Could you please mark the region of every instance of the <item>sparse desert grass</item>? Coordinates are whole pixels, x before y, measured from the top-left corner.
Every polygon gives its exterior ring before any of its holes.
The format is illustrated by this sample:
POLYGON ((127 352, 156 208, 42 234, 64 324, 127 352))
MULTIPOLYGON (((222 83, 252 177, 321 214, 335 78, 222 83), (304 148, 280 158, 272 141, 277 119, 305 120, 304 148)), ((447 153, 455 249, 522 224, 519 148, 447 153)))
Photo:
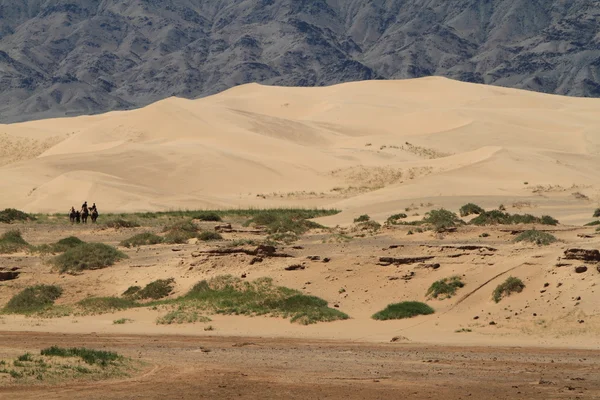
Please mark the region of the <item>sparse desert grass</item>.
POLYGON ((407 214, 403 213, 400 213, 392 215, 386 220, 386 224, 389 225, 398 225, 398 222, 402 219, 404 219, 408 217, 407 214))
POLYGON ((469 203, 462 206, 459 211, 461 217, 465 217, 474 214, 478 214, 478 215, 486 211, 481 207, 473 203, 469 203))
POLYGON ((512 214, 498 210, 490 210, 482 213, 469 222, 471 224, 480 226, 489 225, 500 225, 523 224, 531 224, 536 223, 546 225, 557 225, 559 221, 550 216, 543 216, 539 218, 529 214, 512 214))
POLYGON ((150 232, 145 232, 133 236, 121 242, 120 245, 128 248, 133 247, 138 247, 142 246, 159 244, 163 242, 163 238, 157 235, 150 232))
POLYGON ((303 211, 291 212, 266 212, 258 214, 246 222, 245 225, 264 226, 269 234, 284 233, 294 233, 297 235, 305 234, 309 229, 324 228, 320 225, 308 219, 324 215, 331 215, 324 212, 324 213, 307 210, 303 211))
POLYGON ((61 287, 52 285, 37 285, 26 288, 11 298, 4 308, 2 313, 11 314, 19 314, 28 315, 43 312, 53 306, 55 301, 62 295, 63 291, 61 287))
POLYGON ((0 223, 11 223, 19 221, 21 222, 32 221, 36 219, 34 216, 13 208, 6 208, 0 212, 0 223))
POLYGON ((120 319, 114 320, 113 323, 115 325, 120 325, 129 323, 134 322, 132 319, 126 318, 122 318, 120 319))
POLYGON ((197 237, 199 240, 204 241, 212 241, 223 240, 223 238, 219 233, 210 231, 202 231, 197 237))
POLYGON ((432 314, 435 312, 433 308, 424 303, 412 301, 405 301, 407 302, 396 303, 388 305, 386 308, 374 314, 372 318, 376 320, 389 320, 411 318, 420 315, 427 315, 432 314))
POLYGON ((42 245, 35 247, 34 251, 35 250, 41 253, 60 253, 65 252, 70 249, 74 248, 83 244, 85 244, 85 242, 74 236, 69 236, 71 237, 64 238, 55 243, 42 245))
POLYGON ((109 228, 119 229, 124 228, 133 228, 140 227, 140 224, 138 222, 121 218, 113 218, 115 219, 110 219, 103 223, 105 224, 103 225, 109 228))
POLYGON ((435 282, 431 285, 426 294, 430 298, 437 298, 441 297, 442 299, 449 298, 455 295, 457 289, 464 287, 465 285, 459 276, 453 276, 451 277, 442 279, 435 282))
POLYGON ((433 229, 437 232, 442 232, 447 230, 458 226, 464 224, 464 222, 458 218, 456 214, 450 211, 443 209, 433 210, 426 213, 424 218, 423 218, 422 222, 432 226, 433 229))
POLYGON ((140 304, 130 299, 114 297, 92 297, 79 301, 76 305, 81 314, 86 315, 94 315, 110 313, 142 306, 140 304))
POLYGON ((305 325, 320 322, 339 320, 349 318, 346 314, 328 307, 328 302, 317 297, 305 295, 295 290, 273 285, 272 280, 268 278, 263 278, 250 282, 230 276, 219 276, 207 281, 202 281, 195 285, 187 294, 175 301, 190 307, 194 306, 199 309, 208 309, 220 314, 251 315, 269 315, 290 318, 291 322, 297 322, 305 325))
POLYGON ((193 216, 193 219, 196 219, 201 221, 212 222, 218 222, 222 221, 222 217, 217 213, 215 212, 208 211, 204 212, 200 212, 193 216))
POLYGON ((173 277, 168 279, 162 279, 156 280, 146 285, 144 288, 140 288, 139 290, 133 291, 134 287, 130 287, 124 294, 124 296, 127 296, 132 299, 142 299, 140 300, 149 299, 158 300, 169 296, 173 290, 175 281, 173 277))
POLYGON ((93 270, 108 267, 120 260, 127 258, 127 256, 113 247, 102 243, 85 243, 69 249, 64 253, 56 257, 52 260, 52 264, 58 268, 61 273, 67 272, 71 273, 78 272, 85 270, 93 270))
POLYGON ((212 321, 210 318, 200 315, 198 311, 199 310, 189 309, 184 306, 180 306, 175 310, 170 311, 165 315, 160 317, 156 319, 156 324, 163 325, 179 324, 204 323, 212 321))
POLYGON ((4 233, 0 238, 0 254, 10 254, 26 250, 30 248, 30 245, 23 238, 19 230, 11 230, 4 233))
POLYGON ((381 224, 376 221, 372 220, 367 220, 369 221, 361 222, 357 223, 356 228, 360 230, 367 231, 377 231, 381 228, 381 224))
POLYGON ((540 231, 533 229, 535 230, 529 230, 522 233, 514 239, 516 242, 520 242, 524 241, 528 242, 533 243, 539 246, 548 245, 557 241, 556 237, 551 234, 544 232, 540 231))
POLYGON ((370 216, 365 214, 354 219, 354 223, 358 223, 367 222, 371 220, 370 216))
POLYGON ((123 358, 123 357, 114 352, 100 350, 96 350, 84 348, 64 348, 53 346, 48 348, 41 350, 40 354, 43 356, 70 358, 79 358, 87 364, 92 365, 96 364, 102 366, 107 366, 111 363, 123 358))
POLYGON ((493 299, 497 304, 503 298, 509 296, 513 293, 521 293, 525 287, 525 284, 518 278, 512 277, 508 277, 506 281, 496 287, 492 294, 493 299))
POLYGON ((299 239, 298 235, 292 232, 287 232, 289 233, 278 233, 272 234, 267 237, 266 242, 274 243, 276 244, 278 243, 291 244, 299 240, 299 239))
POLYGON ((196 237, 198 235, 199 229, 191 220, 183 220, 165 227, 162 231, 166 233, 164 239, 164 243, 175 244, 180 244, 185 243, 189 240, 196 237))

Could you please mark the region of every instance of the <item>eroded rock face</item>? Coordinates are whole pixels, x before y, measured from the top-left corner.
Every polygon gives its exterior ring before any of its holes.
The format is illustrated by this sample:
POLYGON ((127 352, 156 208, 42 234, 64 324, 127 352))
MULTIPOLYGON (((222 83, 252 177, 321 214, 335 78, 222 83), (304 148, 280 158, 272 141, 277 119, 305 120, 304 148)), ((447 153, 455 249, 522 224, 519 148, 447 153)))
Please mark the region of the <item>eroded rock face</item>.
POLYGON ((600 251, 593 249, 568 249, 563 253, 565 254, 564 259, 572 259, 590 262, 600 262, 600 251))

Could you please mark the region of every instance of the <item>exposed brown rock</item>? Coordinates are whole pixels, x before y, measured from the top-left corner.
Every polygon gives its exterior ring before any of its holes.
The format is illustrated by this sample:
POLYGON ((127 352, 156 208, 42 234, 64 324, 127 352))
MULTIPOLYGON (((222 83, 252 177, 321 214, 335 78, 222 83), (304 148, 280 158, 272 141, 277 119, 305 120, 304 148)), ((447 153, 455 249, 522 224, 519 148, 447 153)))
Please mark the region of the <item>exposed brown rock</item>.
POLYGON ((587 250, 589 249, 568 249, 564 251, 565 259, 573 259, 590 262, 600 262, 600 251, 595 249, 587 250))
POLYGON ((383 265, 387 264, 388 265, 392 264, 397 265, 411 264, 418 263, 430 260, 436 257, 434 256, 422 256, 418 257, 404 257, 400 258, 388 257, 379 257, 379 263, 383 265))

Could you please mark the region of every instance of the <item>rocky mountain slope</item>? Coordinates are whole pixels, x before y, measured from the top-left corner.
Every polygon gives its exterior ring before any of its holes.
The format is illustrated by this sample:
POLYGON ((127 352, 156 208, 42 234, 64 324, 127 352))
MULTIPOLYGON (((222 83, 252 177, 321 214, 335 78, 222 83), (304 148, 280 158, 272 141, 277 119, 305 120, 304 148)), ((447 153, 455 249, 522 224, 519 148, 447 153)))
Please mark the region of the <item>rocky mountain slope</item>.
POLYGON ((600 3, 594 0, 343 0, 102 0, 0 0, 0 122, 11 122, 29 119, 93 113, 138 107, 171 96, 191 98, 212 94, 236 85, 251 82, 279 85, 311 86, 370 79, 394 79, 438 75, 466 81, 521 88, 550 93, 595 97, 600 96, 600 3))

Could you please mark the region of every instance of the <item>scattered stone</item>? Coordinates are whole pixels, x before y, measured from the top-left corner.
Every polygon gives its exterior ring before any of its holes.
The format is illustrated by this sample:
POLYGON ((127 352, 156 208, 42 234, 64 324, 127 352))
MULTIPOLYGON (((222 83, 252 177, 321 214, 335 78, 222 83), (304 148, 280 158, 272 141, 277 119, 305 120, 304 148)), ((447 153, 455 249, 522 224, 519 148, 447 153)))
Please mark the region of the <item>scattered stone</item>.
POLYGON ((202 253, 198 252, 193 252, 192 251, 191 256, 195 258, 202 256, 202 253))
POLYGON ((537 315, 537 313, 533 313, 533 316, 536 317, 537 315))
POLYGON ((540 290, 540 294, 541 292, 542 294, 546 292, 546 290, 540 290))
POLYGON ((581 296, 579 296, 574 300, 579 301, 581 300, 581 296))
POLYGON ((332 260, 331 259, 326 257, 325 259, 324 257, 323 261, 322 259, 323 263, 328 263, 332 260))
POLYGON ((300 264, 295 264, 284 268, 286 269, 284 270, 289 271, 304 270, 305 268, 305 266, 300 264))
POLYGON ((250 262, 249 264, 251 265, 255 265, 254 264, 263 262, 263 258, 261 257, 254 257, 250 262))
POLYGON ((600 250, 574 249, 567 249, 564 253, 566 259, 573 259, 591 262, 600 262, 600 250))
POLYGON ((435 270, 439 269, 442 266, 438 263, 433 263, 431 264, 420 264, 419 267, 429 269, 429 268, 435 270))
POLYGON ((21 272, 15 271, 7 271, 3 272, 0 272, 0 281, 6 281, 13 280, 18 278, 21 272))
POLYGON ((320 256, 307 256, 307 260, 308 259, 312 261, 319 261, 321 259, 320 256))
POLYGON ((491 321, 490 323, 489 321, 489 325, 493 326, 497 325, 495 321, 491 321))
POLYGON ((248 276, 246 275, 248 274, 244 273, 242 275, 241 273, 241 278, 245 278, 248 276))
POLYGON ((389 249, 396 249, 402 246, 398 245, 391 245, 390 244, 389 249))
POLYGON ((474 316, 473 319, 475 320, 477 320, 481 317, 477 316, 474 316))
POLYGON ((231 224, 219 224, 221 225, 216 225, 214 229, 218 232, 230 232, 232 231, 232 227, 231 224))
POLYGON ((301 250, 305 248, 302 246, 293 246, 292 249, 299 250, 301 250))
POLYGON ((179 252, 183 250, 182 248, 172 248, 172 251, 175 252, 179 252))
POLYGON ((340 307, 339 304, 335 303, 337 304, 334 304, 335 309, 336 308, 339 308, 340 307))
POLYGON ((393 343, 403 341, 409 341, 409 339, 403 336, 395 336, 389 341, 393 343))
POLYGON ((563 267, 570 266, 573 264, 567 263, 559 263, 561 262, 555 264, 556 267, 563 267))
POLYGON ((588 269, 587 266, 581 265, 583 266, 576 267, 575 270, 576 273, 583 273, 587 272, 588 269))
POLYGON ((545 283, 544 286, 544 288, 546 288, 550 286, 550 284, 549 283, 545 283))
POLYGON ((392 281, 399 280, 400 278, 396 276, 391 276, 387 278, 389 279, 388 280, 392 281))
POLYGON ((582 324, 586 321, 582 320, 578 320, 579 325, 580 324, 582 324))
POLYGON ((411 271, 411 272, 402 276, 402 279, 406 281, 410 280, 415 276, 415 272, 413 271, 411 271))

